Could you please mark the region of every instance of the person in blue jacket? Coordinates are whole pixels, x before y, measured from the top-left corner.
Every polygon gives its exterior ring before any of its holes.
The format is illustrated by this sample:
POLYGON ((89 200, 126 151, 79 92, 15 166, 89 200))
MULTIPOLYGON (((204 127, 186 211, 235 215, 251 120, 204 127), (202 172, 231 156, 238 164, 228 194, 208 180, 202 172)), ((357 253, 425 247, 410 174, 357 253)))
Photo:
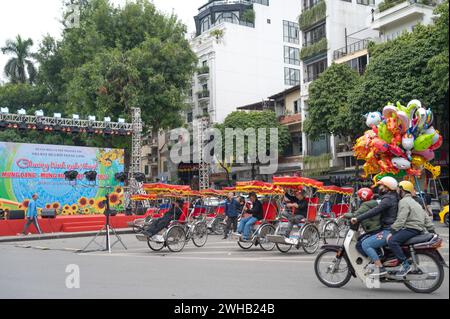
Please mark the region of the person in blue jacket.
POLYGON ((28 229, 31 224, 35 224, 34 225, 39 234, 43 234, 39 226, 38 221, 37 205, 36 200, 38 199, 38 195, 37 194, 33 194, 28 207, 26 217, 27 221, 24 227, 22 234, 26 236, 28 229))
POLYGON ((237 225, 238 217, 240 213, 241 209, 240 204, 234 197, 234 193, 230 192, 227 197, 227 199, 225 203, 226 226, 224 230, 224 235, 223 239, 227 239, 231 229, 231 227, 233 232, 237 232, 237 225))

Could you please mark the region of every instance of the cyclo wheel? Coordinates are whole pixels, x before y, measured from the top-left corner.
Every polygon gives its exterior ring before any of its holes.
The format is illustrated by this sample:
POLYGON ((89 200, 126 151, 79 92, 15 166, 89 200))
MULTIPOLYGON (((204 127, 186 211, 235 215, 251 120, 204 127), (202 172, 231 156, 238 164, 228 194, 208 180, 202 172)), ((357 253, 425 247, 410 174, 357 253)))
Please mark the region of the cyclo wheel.
POLYGON ((206 222, 200 221, 202 222, 198 222, 192 227, 194 227, 192 231, 192 240, 195 246, 201 248, 199 247, 203 247, 206 243, 208 238, 208 228, 206 222))
POLYGON ((261 247, 264 251, 270 251, 274 249, 276 244, 271 242, 266 239, 266 235, 270 235, 275 233, 275 227, 271 224, 264 224, 259 231, 258 236, 258 242, 261 247))
POLYGON ((213 234, 218 235, 222 235, 224 232, 224 226, 222 223, 224 220, 225 219, 221 216, 216 216, 211 226, 211 230, 213 234))
POLYGON ((311 224, 307 224, 302 228, 300 236, 301 240, 301 247, 302 245, 304 251, 309 254, 314 254, 319 249, 320 243, 320 235, 319 231, 315 225, 311 224))
POLYGON ((430 277, 431 274, 435 274, 435 278, 422 280, 411 281, 404 281, 405 286, 411 290, 417 293, 431 293, 440 288, 444 279, 444 268, 440 261, 434 254, 429 252, 423 251, 416 251, 416 257, 419 269, 419 273, 416 271, 412 271, 408 274, 410 275, 427 273, 430 277))
MULTIPOLYGON (((287 253, 291 250, 292 246, 293 245, 287 244, 282 244, 276 243, 276 246, 279 251, 283 253, 287 253)), ((281 225, 278 225, 278 226, 275 233, 278 235, 283 235, 281 231, 281 225)))
POLYGON ((323 240, 324 244, 327 244, 327 239, 337 239, 339 238, 339 234, 340 232, 338 224, 334 221, 330 220, 328 221, 326 221, 322 228, 323 240))
POLYGON ((171 252, 180 252, 184 247, 186 243, 186 235, 185 231, 183 227, 179 225, 175 225, 168 230, 166 234, 166 244, 168 248, 171 252))
POLYGON ((164 247, 164 243, 159 243, 151 240, 151 238, 148 238, 147 241, 147 243, 150 249, 154 251, 159 251, 163 249, 164 247))
POLYGON ((315 261, 314 266, 315 273, 320 282, 326 286, 332 288, 340 288, 344 286, 348 283, 351 278, 351 273, 347 263, 346 259, 342 257, 338 259, 336 250, 325 249, 318 254, 315 261))

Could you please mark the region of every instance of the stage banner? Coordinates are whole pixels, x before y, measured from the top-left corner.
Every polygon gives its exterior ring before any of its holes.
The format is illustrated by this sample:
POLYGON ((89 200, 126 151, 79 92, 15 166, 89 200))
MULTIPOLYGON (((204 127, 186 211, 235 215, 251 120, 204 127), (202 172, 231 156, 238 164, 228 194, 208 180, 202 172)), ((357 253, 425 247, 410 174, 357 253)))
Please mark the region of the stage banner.
POLYGON ((106 193, 110 193, 110 201, 112 208, 119 210, 123 209, 123 189, 114 178, 115 173, 124 172, 124 150, 52 145, 28 144, 0 142, 0 210, 26 209, 32 194, 37 193, 39 197, 38 202, 39 211, 43 208, 56 208, 59 214, 66 215, 91 214, 100 214, 104 213, 105 206, 104 202, 106 193), (65 181, 64 171, 76 170, 79 174, 76 182, 65 181), (97 171, 97 182, 88 182, 83 174, 88 171, 97 171))

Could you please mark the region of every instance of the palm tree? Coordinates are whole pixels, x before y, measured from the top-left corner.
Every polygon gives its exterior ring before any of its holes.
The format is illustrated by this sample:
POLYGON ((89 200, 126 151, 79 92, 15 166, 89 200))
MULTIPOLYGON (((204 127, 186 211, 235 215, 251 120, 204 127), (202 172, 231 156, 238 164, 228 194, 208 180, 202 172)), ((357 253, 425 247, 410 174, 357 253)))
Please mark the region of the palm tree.
POLYGON ((33 63, 29 58, 33 55, 30 51, 30 49, 33 45, 32 39, 23 40, 19 34, 14 41, 12 40, 6 40, 6 46, 1 48, 2 54, 10 54, 15 56, 9 59, 4 69, 6 76, 10 79, 12 83, 26 83, 27 79, 30 84, 34 82, 37 72, 35 67, 33 63))

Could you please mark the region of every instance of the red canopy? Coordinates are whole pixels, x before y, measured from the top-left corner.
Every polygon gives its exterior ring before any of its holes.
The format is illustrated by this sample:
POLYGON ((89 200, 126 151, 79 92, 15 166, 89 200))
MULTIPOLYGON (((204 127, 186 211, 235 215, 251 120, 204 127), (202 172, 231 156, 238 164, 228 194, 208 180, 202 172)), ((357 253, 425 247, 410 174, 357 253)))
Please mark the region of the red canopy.
POLYGON ((237 182, 236 187, 237 191, 246 192, 255 192, 261 194, 268 194, 266 195, 275 194, 282 194, 283 190, 279 187, 271 183, 264 182, 260 181, 248 181, 244 182, 237 182))
POLYGON ((353 193, 353 189, 351 188, 340 187, 333 185, 329 185, 331 186, 323 186, 318 189, 318 192, 325 193, 334 193, 346 195, 352 195, 353 193))
POLYGON ((294 177, 289 176, 286 176, 282 177, 273 177, 273 184, 278 186, 280 187, 289 188, 302 186, 306 186, 310 187, 319 188, 323 186, 323 182, 318 181, 314 179, 303 177, 294 176, 294 177))

